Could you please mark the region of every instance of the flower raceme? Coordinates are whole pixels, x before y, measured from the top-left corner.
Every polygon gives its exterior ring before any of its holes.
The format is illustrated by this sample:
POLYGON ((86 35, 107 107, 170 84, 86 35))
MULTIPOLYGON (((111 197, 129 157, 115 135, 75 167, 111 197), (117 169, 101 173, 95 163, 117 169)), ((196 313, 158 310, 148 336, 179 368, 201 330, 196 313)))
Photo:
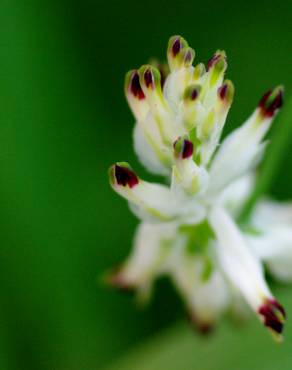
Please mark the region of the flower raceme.
POLYGON ((141 298, 149 297, 155 278, 164 275, 169 276, 183 300, 193 322, 203 329, 210 327, 228 307, 238 307, 238 302, 246 302, 276 337, 281 340, 286 313, 274 297, 265 280, 263 269, 264 262, 273 274, 283 280, 292 279, 292 274, 287 254, 292 260, 292 205, 281 205, 265 199, 259 202, 250 219, 250 231, 242 230, 238 222, 238 216, 253 187, 254 181, 254 170, 267 146, 263 139, 282 103, 283 89, 278 87, 265 93, 257 107, 244 124, 232 133, 219 145, 221 135, 234 95, 233 82, 224 79, 227 63, 225 51, 218 50, 209 61, 206 67, 201 63, 193 66, 195 52, 181 36, 172 36, 169 41, 167 52, 169 71, 167 77, 164 70, 148 64, 127 73, 125 81, 125 94, 136 121, 134 129, 134 148, 140 160, 149 171, 167 177, 166 184, 150 183, 141 179, 126 162, 118 162, 109 169, 110 183, 114 190, 128 201, 132 211, 141 221, 135 235, 133 252, 118 270, 108 276, 108 281, 114 286, 135 289, 141 298))

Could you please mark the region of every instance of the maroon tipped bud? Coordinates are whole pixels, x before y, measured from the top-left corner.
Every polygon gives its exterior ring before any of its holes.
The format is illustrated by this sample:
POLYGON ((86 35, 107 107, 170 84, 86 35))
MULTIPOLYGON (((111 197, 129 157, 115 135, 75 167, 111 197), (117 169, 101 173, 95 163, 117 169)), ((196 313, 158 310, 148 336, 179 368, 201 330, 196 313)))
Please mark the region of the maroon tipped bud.
POLYGON ((264 325, 279 334, 281 334, 283 330, 283 325, 285 321, 286 315, 284 308, 275 300, 273 299, 267 299, 263 305, 261 305, 258 311, 261 316, 262 316, 264 321, 264 325))
POLYGON ((218 93, 221 99, 223 100, 226 96, 228 87, 227 84, 222 85, 218 90, 218 93))
POLYGON ((172 46, 172 53, 174 57, 178 54, 181 48, 180 36, 179 38, 178 36, 177 38, 174 42, 172 46))
POLYGON ((222 86, 218 88, 218 95, 221 100, 224 101, 231 103, 233 99, 234 93, 234 87, 232 82, 228 80, 226 80, 222 86))
POLYGON ((216 62, 220 57, 220 54, 214 54, 209 60, 207 64, 207 71, 209 71, 209 70, 216 62))
POLYGON ((124 186, 129 186, 131 189, 139 183, 139 179, 138 178, 133 171, 126 167, 118 165, 115 165, 114 172, 117 183, 117 184, 126 187, 124 186))
POLYGON ((146 69, 144 73, 144 78, 145 84, 147 88, 151 86, 152 88, 153 86, 153 77, 152 73, 150 69, 146 69))
POLYGON ((188 140, 184 140, 182 154, 182 158, 185 159, 191 157, 193 154, 193 144, 192 142, 188 140))
POLYGON ((174 143, 174 148, 176 155, 180 156, 182 159, 186 159, 192 156, 193 154, 193 144, 191 141, 180 137, 174 143))
POLYGON ((260 109, 262 114, 267 117, 272 117, 275 113, 275 111, 279 109, 283 104, 283 88, 279 87, 277 89, 271 90, 264 94, 260 101, 258 105, 260 109))
POLYGON ((139 79, 139 75, 137 71, 135 69, 132 74, 130 78, 130 85, 129 85, 131 93, 137 98, 140 100, 144 99, 145 97, 145 96, 141 87, 139 79))
POLYGON ((195 101, 199 96, 202 89, 202 88, 200 85, 196 84, 188 86, 185 90, 183 96, 185 101, 195 101))
POLYGON ((191 93, 190 97, 192 101, 193 100, 196 100, 199 95, 199 94, 198 90, 194 89, 191 93))

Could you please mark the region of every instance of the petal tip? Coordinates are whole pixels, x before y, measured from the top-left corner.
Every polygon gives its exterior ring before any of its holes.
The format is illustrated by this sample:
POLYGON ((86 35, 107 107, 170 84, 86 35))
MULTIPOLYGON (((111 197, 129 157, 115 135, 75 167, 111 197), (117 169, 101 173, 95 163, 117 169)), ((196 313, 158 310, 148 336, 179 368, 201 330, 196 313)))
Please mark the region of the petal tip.
POLYGON ((173 143, 174 150, 176 157, 178 157, 182 159, 186 159, 192 157, 193 153, 193 144, 190 140, 180 137, 173 143))
POLYGON ((109 174, 110 181, 112 184, 116 184, 120 186, 132 188, 136 186, 139 182, 139 180, 135 173, 132 170, 128 163, 124 162, 119 162, 110 167, 109 174))
POLYGON ((258 310, 258 312, 262 318, 264 325, 268 328, 280 339, 282 333, 284 328, 284 324, 286 319, 286 314, 284 309, 280 303, 274 299, 266 299, 264 303, 262 304, 258 310))
POLYGON ((273 117, 275 114, 277 110, 281 108, 283 104, 283 100, 284 90, 283 86, 279 86, 275 88, 275 89, 267 91, 263 96, 260 101, 258 105, 260 109, 261 114, 265 117, 273 117))

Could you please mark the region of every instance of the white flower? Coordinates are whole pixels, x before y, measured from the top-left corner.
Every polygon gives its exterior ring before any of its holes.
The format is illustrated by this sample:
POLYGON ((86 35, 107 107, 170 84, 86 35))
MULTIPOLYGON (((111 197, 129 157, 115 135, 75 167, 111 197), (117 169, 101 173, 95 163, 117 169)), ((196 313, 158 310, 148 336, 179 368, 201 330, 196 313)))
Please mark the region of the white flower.
POLYGON ((277 337, 281 337, 285 316, 283 308, 275 299, 264 278, 263 262, 267 263, 273 274, 281 279, 292 279, 292 207, 264 202, 259 204, 251 218, 251 227, 257 230, 257 234, 240 230, 237 218, 253 186, 254 178, 253 170, 260 160, 266 145, 263 139, 282 103, 283 89, 279 87, 266 93, 260 101, 256 109, 243 125, 232 133, 219 145, 221 135, 234 93, 233 83, 223 80, 227 65, 225 51, 217 51, 208 63, 207 68, 202 64, 192 65, 195 53, 183 38, 175 36, 170 39, 167 54, 170 71, 162 87, 161 74, 157 68, 149 65, 142 66, 139 70, 132 70, 126 75, 125 92, 136 121, 134 132, 134 146, 139 158, 149 171, 166 176, 166 185, 149 183, 139 178, 127 163, 121 162, 112 166, 109 172, 110 182, 114 190, 129 201, 131 210, 142 220, 136 233, 133 252, 120 269, 109 277, 110 282, 115 286, 136 288, 142 298, 149 296, 154 280, 160 275, 168 275, 181 295, 192 318, 201 328, 206 328, 213 324, 235 298, 240 294, 263 322, 277 337))

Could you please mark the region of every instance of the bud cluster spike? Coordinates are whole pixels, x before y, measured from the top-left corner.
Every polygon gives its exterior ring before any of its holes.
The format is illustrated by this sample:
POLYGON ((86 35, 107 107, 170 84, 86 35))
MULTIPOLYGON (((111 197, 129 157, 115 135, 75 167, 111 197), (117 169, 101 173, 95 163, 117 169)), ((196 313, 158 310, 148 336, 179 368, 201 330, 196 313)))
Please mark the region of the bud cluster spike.
MULTIPOLYGON (((134 288, 140 295, 149 295, 155 279, 162 274, 168 275, 173 282, 198 326, 214 325, 219 317, 226 311, 234 296, 232 289, 243 298, 261 321, 277 339, 281 339, 286 317, 284 309, 274 297, 265 279, 263 264, 276 276, 292 280, 292 250, 292 217, 287 217, 292 208, 267 201, 268 207, 263 211, 254 210, 250 218, 250 229, 260 231, 252 234, 237 221, 254 184, 255 168, 265 148, 264 139, 276 114, 283 103, 283 90, 281 86, 270 90, 263 96, 255 110, 245 122, 221 142, 222 133, 234 96, 234 86, 230 80, 223 80, 228 63, 225 52, 218 49, 205 66, 202 62, 193 67, 195 52, 181 36, 176 35, 169 39, 167 51, 168 66, 155 61, 128 72, 125 81, 125 94, 136 121, 133 135, 135 151, 143 165, 153 174, 166 177, 164 184, 152 183, 139 178, 127 162, 119 162, 110 167, 109 174, 110 186, 128 202, 131 210, 141 221, 135 237, 133 253, 119 269, 108 277, 108 283, 123 288, 134 288), (277 228, 281 219, 281 233, 277 228)), ((260 207, 266 201, 260 201, 260 207)))

